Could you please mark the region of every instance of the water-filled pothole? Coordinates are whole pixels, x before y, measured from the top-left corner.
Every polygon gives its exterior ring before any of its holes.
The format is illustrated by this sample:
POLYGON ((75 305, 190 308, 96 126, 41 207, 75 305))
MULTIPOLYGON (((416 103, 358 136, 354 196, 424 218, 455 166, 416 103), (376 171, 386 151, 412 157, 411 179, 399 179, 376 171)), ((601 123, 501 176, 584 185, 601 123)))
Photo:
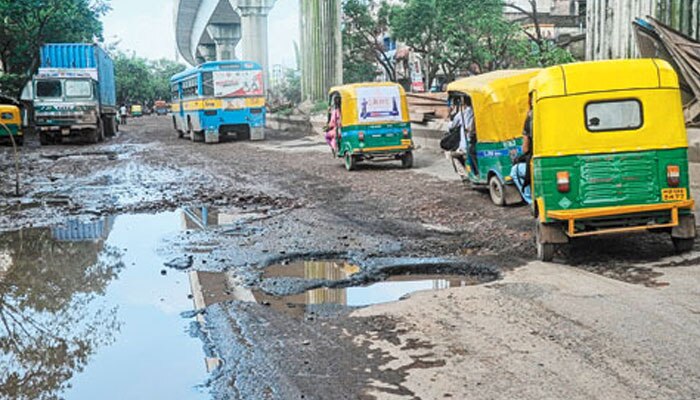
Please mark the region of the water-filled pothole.
POLYGON ((422 260, 374 266, 363 269, 355 264, 340 260, 303 260, 273 266, 266 268, 257 287, 249 288, 235 284, 229 275, 222 273, 193 272, 194 278, 198 283, 200 295, 203 306, 229 300, 253 302, 267 306, 279 311, 300 316, 309 311, 327 311, 349 307, 360 307, 400 300, 411 293, 428 290, 437 290, 481 284, 496 279, 499 275, 492 270, 474 269, 461 263, 430 260, 422 260))

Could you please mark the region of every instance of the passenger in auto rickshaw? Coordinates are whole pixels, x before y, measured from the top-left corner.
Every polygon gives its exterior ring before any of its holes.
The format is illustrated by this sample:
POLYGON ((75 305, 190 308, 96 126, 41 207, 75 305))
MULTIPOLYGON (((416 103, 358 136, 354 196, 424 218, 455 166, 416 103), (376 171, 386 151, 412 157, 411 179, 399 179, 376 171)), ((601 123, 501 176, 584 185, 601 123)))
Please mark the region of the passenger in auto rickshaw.
POLYGON ((532 115, 533 111, 532 102, 532 93, 528 94, 528 104, 529 106, 527 116, 523 128, 523 136, 522 153, 513 160, 513 167, 511 171, 511 176, 523 199, 528 204, 532 204, 531 187, 531 180, 529 164, 532 157, 532 115))
POLYGON ((337 153, 338 147, 338 138, 340 137, 341 119, 341 99, 339 95, 335 95, 332 103, 331 110, 329 110, 329 117, 326 130, 325 137, 327 143, 330 147, 334 155, 337 153))

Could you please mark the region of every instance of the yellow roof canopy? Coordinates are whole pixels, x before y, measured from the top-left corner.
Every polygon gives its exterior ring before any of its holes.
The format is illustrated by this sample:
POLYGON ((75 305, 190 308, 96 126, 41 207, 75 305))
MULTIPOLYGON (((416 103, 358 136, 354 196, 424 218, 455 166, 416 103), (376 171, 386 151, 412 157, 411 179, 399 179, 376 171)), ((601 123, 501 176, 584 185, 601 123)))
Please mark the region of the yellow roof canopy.
POLYGON ((466 94, 470 96, 474 113, 477 138, 479 142, 500 142, 517 138, 521 136, 528 109, 528 92, 530 80, 539 73, 541 69, 527 69, 525 70, 505 70, 495 71, 459 80, 448 85, 447 89, 451 96, 458 94, 466 94))

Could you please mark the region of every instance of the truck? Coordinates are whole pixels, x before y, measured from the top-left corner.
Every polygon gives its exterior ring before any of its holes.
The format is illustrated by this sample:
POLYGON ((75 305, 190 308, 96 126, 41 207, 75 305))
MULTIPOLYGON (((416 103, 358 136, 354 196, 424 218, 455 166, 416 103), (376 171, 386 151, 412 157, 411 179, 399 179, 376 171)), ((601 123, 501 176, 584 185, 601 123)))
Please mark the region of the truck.
POLYGON ((42 46, 40 52, 40 67, 25 91, 31 98, 34 110, 33 123, 37 131, 42 145, 61 142, 64 138, 73 137, 92 143, 100 142, 106 137, 114 136, 117 130, 115 117, 117 112, 114 64, 108 54, 96 44, 56 43, 42 46))

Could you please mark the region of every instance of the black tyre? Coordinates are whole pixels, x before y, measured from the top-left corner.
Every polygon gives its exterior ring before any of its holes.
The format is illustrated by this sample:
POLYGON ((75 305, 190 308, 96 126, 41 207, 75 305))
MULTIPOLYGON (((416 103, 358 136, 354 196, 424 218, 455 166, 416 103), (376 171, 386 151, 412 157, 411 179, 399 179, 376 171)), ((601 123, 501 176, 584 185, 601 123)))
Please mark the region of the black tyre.
POLYGON ((693 249, 695 240, 694 238, 678 238, 672 237, 672 240, 674 248, 677 253, 685 253, 690 251, 693 249))
POLYGON ((489 184, 489 192, 492 202, 498 206, 505 206, 505 189, 502 182, 496 175, 492 175, 489 179, 488 186, 489 184))
POLYGON ((40 132, 39 134, 40 144, 43 146, 49 145, 52 143, 48 134, 44 132, 40 132))
POLYGON ((16 137, 14 138, 16 146, 21 147, 19 146, 23 146, 24 142, 24 137, 22 136, 18 137, 16 137))
POLYGON ((357 163, 357 158, 349 152, 346 152, 344 157, 345 165, 345 166, 348 171, 352 171, 356 169, 357 163))
POLYGON ((401 158, 402 166, 403 168, 408 169, 412 168, 413 166, 413 156, 412 152, 406 152, 401 158))
POLYGON ((541 261, 548 262, 552 261, 554 257, 556 250, 556 245, 551 243, 543 243, 542 240, 542 233, 541 235, 542 226, 540 222, 536 222, 536 234, 535 236, 537 252, 537 259, 541 261))

